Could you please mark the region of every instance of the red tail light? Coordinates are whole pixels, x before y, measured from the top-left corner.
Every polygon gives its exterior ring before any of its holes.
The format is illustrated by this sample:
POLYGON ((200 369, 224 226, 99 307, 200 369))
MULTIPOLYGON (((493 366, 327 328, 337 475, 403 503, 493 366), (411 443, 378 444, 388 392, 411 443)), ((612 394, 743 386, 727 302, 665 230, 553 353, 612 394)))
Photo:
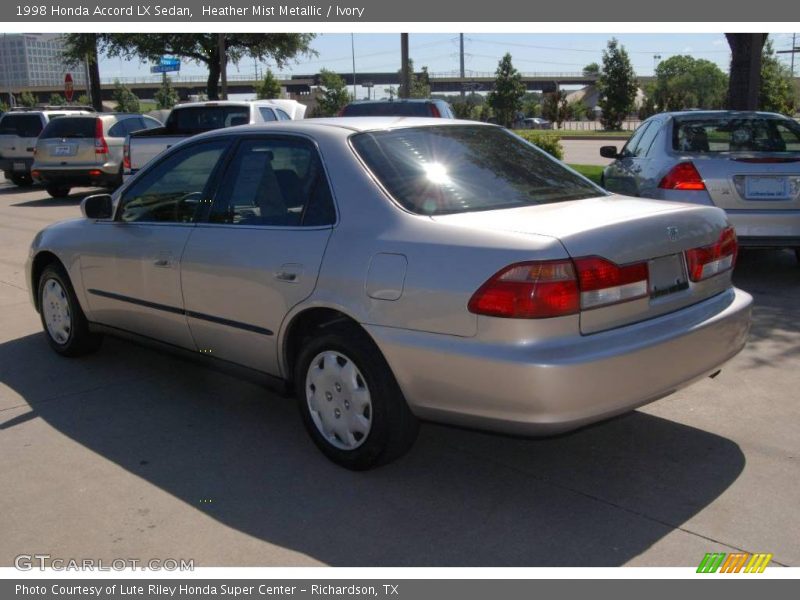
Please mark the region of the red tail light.
POLYGON ((501 270, 480 287, 471 298, 468 307, 470 312, 483 315, 510 318, 544 318, 568 315, 595 308, 637 299, 648 295, 649 272, 646 262, 620 266, 602 257, 585 257, 573 260, 538 261, 513 264, 501 270))
POLYGON ((701 176, 692 162, 686 162, 675 165, 668 174, 664 176, 659 184, 659 188, 665 189, 686 190, 705 190, 706 188, 701 176))
POLYGON ((131 141, 127 140, 123 147, 123 168, 127 170, 131 170, 130 146, 130 142, 131 141))
POLYGON ((589 309, 636 299, 647 296, 649 292, 648 288, 649 274, 647 262, 643 262, 621 266, 606 259, 597 256, 575 259, 581 293, 581 309, 589 309))
POLYGON ((738 244, 733 226, 723 230, 718 241, 710 245, 686 251, 687 265, 690 279, 695 282, 700 281, 734 268, 738 249, 738 244))
POLYGON ((573 264, 570 260, 519 263, 513 264, 501 270, 480 287, 469 301, 468 310, 477 314, 509 318, 546 318, 574 314, 579 311, 579 292, 573 264))
POLYGON ((435 104, 430 104, 429 107, 430 116, 433 117, 437 118, 441 118, 441 114, 438 108, 435 104))
POLYGON ((103 134, 103 124, 101 119, 97 118, 96 120, 95 135, 95 154, 108 154, 109 149, 103 134))

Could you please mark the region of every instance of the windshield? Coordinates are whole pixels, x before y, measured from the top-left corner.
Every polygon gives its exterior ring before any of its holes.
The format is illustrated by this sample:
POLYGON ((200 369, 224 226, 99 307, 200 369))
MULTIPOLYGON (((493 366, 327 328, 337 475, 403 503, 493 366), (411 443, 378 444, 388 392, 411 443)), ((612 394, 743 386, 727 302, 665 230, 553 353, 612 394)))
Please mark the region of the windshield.
POLYGON ((419 127, 357 134, 351 138, 353 147, 372 172, 396 201, 411 212, 428 215, 457 213, 544 204, 601 196, 606 193, 584 178, 572 172, 524 140, 499 127, 460 125, 452 126, 419 127))
POLYGON ((751 116, 724 116, 704 118, 676 118, 673 127, 673 149, 677 151, 700 153, 739 152, 800 152, 800 125, 791 120, 765 116, 753 115, 751 116))
POLYGON ((221 128, 247 124, 250 120, 250 111, 249 106, 227 106, 204 106, 180 108, 174 109, 170 114, 165 125, 168 132, 175 134, 194 134, 221 128))
POLYGON ((49 122, 42 132, 40 138, 44 139, 61 138, 94 138, 96 129, 96 118, 92 117, 62 117, 49 122))
POLYGON ((0 121, 0 135, 16 135, 23 138, 38 137, 42 129, 42 118, 37 114, 5 114, 0 121))

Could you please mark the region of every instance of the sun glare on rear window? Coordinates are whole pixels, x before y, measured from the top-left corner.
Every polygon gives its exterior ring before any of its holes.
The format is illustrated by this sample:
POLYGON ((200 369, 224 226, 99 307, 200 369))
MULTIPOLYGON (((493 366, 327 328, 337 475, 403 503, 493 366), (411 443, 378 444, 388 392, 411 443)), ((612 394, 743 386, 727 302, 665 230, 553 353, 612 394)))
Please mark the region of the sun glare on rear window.
POLYGON ((459 125, 422 127, 360 133, 351 138, 354 149, 394 199, 409 211, 420 214, 433 215, 518 207, 574 200, 605 195, 604 191, 547 156, 535 147, 503 129, 496 127, 459 125))

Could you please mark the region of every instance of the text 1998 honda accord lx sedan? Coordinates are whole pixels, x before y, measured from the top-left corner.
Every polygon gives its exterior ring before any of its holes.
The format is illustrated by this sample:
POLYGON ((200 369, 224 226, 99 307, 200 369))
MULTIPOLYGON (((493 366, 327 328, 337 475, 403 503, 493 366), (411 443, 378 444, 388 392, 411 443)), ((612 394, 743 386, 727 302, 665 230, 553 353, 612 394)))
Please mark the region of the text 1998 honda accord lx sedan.
POLYGON ((81 205, 85 218, 56 224, 37 234, 30 252, 28 276, 49 342, 58 353, 71 357, 97 349, 103 332, 132 335, 245 368, 294 386, 306 427, 317 446, 333 461, 351 469, 365 469, 399 457, 415 441, 419 418, 524 435, 563 432, 644 405, 714 372, 743 348, 750 324, 751 297, 730 284, 738 243, 722 209, 629 198, 609 194, 503 128, 477 123, 428 119, 353 118, 236 127, 197 136, 171 148, 112 195, 87 197, 81 205))

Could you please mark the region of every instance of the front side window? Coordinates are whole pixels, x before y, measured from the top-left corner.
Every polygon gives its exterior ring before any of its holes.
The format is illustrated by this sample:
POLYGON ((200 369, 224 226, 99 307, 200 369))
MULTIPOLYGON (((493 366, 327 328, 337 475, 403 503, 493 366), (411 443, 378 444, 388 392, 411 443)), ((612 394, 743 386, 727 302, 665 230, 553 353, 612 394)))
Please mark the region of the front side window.
POLYGON ((529 206, 601 196, 606 193, 584 178, 570 171, 535 147, 504 129, 497 127, 462 125, 444 125, 359 133, 351 137, 353 148, 394 199, 406 209, 417 214, 432 215, 529 206))
POLYGON ((275 114, 271 108, 260 107, 260 111, 263 121, 268 122, 277 120, 275 114))
POLYGON ((635 152, 635 157, 644 157, 648 155, 651 147, 660 130, 660 122, 653 121, 647 128, 639 139, 635 152))
POLYGON ((650 122, 646 122, 639 126, 622 149, 621 155, 629 157, 635 156, 641 139, 651 124, 650 122))
POLYGON ((119 220, 127 222, 165 222, 184 223, 192 221, 217 164, 228 146, 228 140, 216 140, 194 145, 177 151, 155 165, 140 176, 122 198, 119 220))
POLYGON ((305 140, 284 138, 268 139, 245 139, 239 145, 226 171, 209 217, 211 223, 241 225, 295 226, 318 226, 332 224, 335 220, 335 212, 329 187, 316 149, 305 140))
POLYGON ((732 152, 800 152, 800 125, 791 120, 764 116, 754 115, 752 116, 716 116, 705 118, 676 118, 673 125, 673 134, 672 145, 674 150, 682 152, 703 153, 732 152))

